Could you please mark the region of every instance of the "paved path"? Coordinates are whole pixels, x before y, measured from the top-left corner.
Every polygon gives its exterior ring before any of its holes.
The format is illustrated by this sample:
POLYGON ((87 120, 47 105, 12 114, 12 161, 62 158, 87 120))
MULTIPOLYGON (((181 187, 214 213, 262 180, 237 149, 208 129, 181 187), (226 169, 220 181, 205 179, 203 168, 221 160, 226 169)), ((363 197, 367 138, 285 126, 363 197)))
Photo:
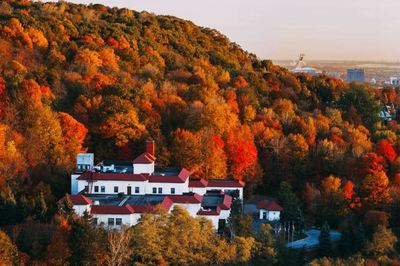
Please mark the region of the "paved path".
MULTIPOLYGON (((290 248, 301 249, 299 248, 311 249, 317 247, 319 244, 319 240, 318 240, 320 232, 320 230, 312 229, 313 230, 308 230, 304 233, 308 236, 306 238, 292 242, 291 242, 286 245, 290 248)), ((341 235, 339 232, 330 230, 331 241, 337 241, 340 239, 341 235)))

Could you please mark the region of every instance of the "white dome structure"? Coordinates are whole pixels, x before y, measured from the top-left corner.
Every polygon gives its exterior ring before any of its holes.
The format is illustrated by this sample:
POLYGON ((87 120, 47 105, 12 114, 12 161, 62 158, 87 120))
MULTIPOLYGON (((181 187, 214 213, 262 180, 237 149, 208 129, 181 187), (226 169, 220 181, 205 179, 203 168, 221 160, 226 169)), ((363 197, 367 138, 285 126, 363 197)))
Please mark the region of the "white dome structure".
POLYGON ((303 59, 304 59, 305 54, 300 54, 299 60, 297 62, 295 68, 291 69, 291 72, 296 73, 302 73, 314 75, 317 75, 322 73, 321 71, 315 68, 311 67, 305 67, 306 64, 303 59))

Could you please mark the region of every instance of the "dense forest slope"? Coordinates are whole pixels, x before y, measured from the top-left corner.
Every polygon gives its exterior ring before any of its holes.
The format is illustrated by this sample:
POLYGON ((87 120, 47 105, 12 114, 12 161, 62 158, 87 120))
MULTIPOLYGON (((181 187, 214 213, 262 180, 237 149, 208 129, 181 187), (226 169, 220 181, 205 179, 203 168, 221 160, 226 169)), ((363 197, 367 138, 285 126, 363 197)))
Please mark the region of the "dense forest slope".
POLYGON ((153 138, 157 144, 157 161, 159 165, 183 166, 193 171, 194 175, 209 178, 231 177, 246 181, 248 198, 256 193, 275 196, 280 187, 286 194, 280 196, 287 219, 306 219, 306 224, 329 222, 332 227, 340 226, 351 213, 362 220, 365 214, 385 216, 386 225, 398 226, 398 193, 400 186, 400 168, 398 128, 396 121, 386 124, 377 117, 382 103, 395 102, 395 90, 389 87, 379 93, 363 84, 350 84, 325 76, 295 75, 282 68, 245 51, 216 30, 198 27, 191 22, 172 17, 94 5, 87 6, 64 3, 48 3, 0 0, 0 179, 1 205, 0 226, 21 223, 27 219, 45 222, 51 220, 56 210, 55 202, 68 191, 68 175, 73 168, 77 152, 88 150, 95 153, 96 159, 131 159, 142 152, 144 139, 153 138))

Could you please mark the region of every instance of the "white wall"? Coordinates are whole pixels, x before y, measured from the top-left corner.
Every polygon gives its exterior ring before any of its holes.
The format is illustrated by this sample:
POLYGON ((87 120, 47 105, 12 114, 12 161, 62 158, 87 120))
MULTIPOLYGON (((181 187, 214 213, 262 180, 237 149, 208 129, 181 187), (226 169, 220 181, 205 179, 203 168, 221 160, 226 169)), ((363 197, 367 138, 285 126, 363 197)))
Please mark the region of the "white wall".
POLYGON ((75 212, 78 216, 83 216, 83 215, 85 211, 89 213, 90 213, 90 206, 89 204, 87 205, 74 205, 73 208, 75 212))
POLYGON ((154 172, 155 166, 154 162, 150 164, 133 164, 134 175, 135 174, 142 174, 146 173, 149 174, 153 174, 154 172))
POLYGON ((211 221, 214 229, 217 230, 218 228, 219 218, 221 216, 215 215, 216 216, 212 215, 199 215, 196 217, 203 217, 211 221))
POLYGON ((204 187, 189 187, 189 191, 192 192, 196 193, 202 196, 205 194, 207 189, 204 187))
POLYGON ((71 195, 75 195, 79 193, 78 182, 77 178, 81 175, 79 174, 72 174, 71 177, 71 195))
POLYGON ((107 228, 109 227, 108 222, 108 218, 114 218, 114 224, 113 228, 118 228, 120 227, 115 224, 116 222, 115 218, 121 218, 122 220, 122 224, 129 226, 135 225, 137 222, 137 216, 139 215, 129 214, 92 214, 93 218, 98 218, 97 225, 102 225, 100 224, 104 223, 103 227, 107 228))
POLYGON ((269 211, 268 214, 268 219, 271 221, 276 221, 280 219, 280 211, 269 211))
POLYGON ((175 195, 181 195, 184 193, 185 193, 189 192, 188 185, 188 178, 185 183, 156 183, 148 182, 147 185, 146 190, 146 194, 153 194, 153 188, 157 188, 157 193, 155 194, 159 194, 158 192, 158 188, 161 187, 163 188, 161 194, 171 194, 171 188, 175 188, 175 195))
MULTIPOLYGON (((162 194, 171 194, 171 188, 175 188, 175 195, 181 195, 185 193, 189 192, 188 183, 188 178, 185 183, 151 183, 147 181, 111 181, 104 180, 92 182, 92 191, 90 191, 90 194, 114 194, 114 186, 118 186, 118 191, 127 194, 127 187, 130 186, 132 187, 132 195, 135 195, 153 194, 153 188, 157 189, 157 195, 158 193, 158 188, 162 187, 162 194), (139 194, 135 193, 135 187, 139 187, 139 194), (95 186, 99 186, 99 192, 95 192, 95 186), (105 186, 105 192, 101 192, 101 186, 105 186)), ((77 192, 82 191, 88 184, 87 180, 77 180, 77 192)))
MULTIPOLYGON (((96 181, 92 183, 92 190, 89 194, 118 194, 114 192, 114 186, 118 186, 118 193, 122 192, 126 194, 127 194, 127 187, 131 185, 132 191, 132 195, 144 195, 145 193, 145 188, 147 181, 110 181, 103 180, 99 181, 96 181), (101 186, 105 186, 105 192, 101 192, 101 186), (139 193, 135 193, 135 187, 139 187, 139 193), (98 186, 99 188, 98 192, 95 192, 95 186, 98 186)), ((85 180, 78 180, 78 187, 79 191, 83 190, 87 185, 88 187, 88 182, 85 180)))
POLYGON ((264 213, 266 213, 266 220, 271 221, 276 221, 280 220, 280 211, 268 211, 264 209, 260 209, 260 213, 259 211, 260 217, 259 217, 262 221, 264 213))
MULTIPOLYGON (((213 226, 215 230, 218 230, 219 220, 221 219, 225 219, 226 221, 226 227, 228 222, 227 220, 229 216, 230 212, 230 210, 221 210, 220 215, 197 215, 198 218, 199 217, 203 217, 211 221, 213 226)), ((196 216, 194 216, 192 217, 196 217, 196 216)))
POLYGON ((228 218, 230 214, 230 210, 221 210, 220 217, 219 219, 228 219, 228 218))
POLYGON ((228 187, 230 188, 224 187, 207 187, 206 191, 216 190, 220 190, 225 192, 228 191, 235 190, 239 190, 239 199, 243 200, 243 188, 232 188, 228 187))

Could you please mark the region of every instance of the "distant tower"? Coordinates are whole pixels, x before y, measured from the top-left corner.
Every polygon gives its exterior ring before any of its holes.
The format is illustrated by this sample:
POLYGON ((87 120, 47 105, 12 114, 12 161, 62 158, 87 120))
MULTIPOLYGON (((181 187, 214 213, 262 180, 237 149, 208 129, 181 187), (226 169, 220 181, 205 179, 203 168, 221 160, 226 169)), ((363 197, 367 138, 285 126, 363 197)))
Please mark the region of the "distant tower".
POLYGON ((353 68, 351 69, 347 69, 347 81, 350 82, 359 82, 364 83, 365 81, 365 73, 364 69, 358 68, 353 68))
POLYGON ((76 169, 72 175, 71 176, 71 194, 74 195, 79 193, 78 188, 78 184, 77 179, 83 172, 90 171, 93 169, 94 165, 94 154, 92 153, 79 153, 77 156, 77 160, 76 169))
POLYGON ((295 67, 296 68, 303 68, 306 64, 304 61, 305 54, 303 53, 301 53, 299 57, 299 59, 296 64, 295 67))

